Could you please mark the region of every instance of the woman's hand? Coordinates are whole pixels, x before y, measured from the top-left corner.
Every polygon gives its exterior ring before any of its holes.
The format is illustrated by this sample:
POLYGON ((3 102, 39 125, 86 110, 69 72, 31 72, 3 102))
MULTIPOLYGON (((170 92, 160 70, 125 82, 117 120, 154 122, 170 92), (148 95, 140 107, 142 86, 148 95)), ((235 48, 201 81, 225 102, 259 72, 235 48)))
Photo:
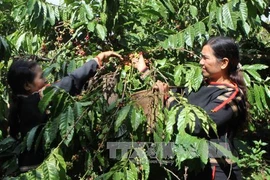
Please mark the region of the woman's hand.
POLYGON ((158 80, 154 86, 153 88, 156 90, 157 90, 163 95, 168 96, 169 88, 168 84, 162 82, 158 80))
POLYGON ((117 53, 113 51, 104 51, 106 52, 102 52, 97 55, 95 59, 99 66, 100 67, 102 67, 103 63, 103 62, 107 61, 110 57, 115 57, 120 59, 123 60, 122 56, 117 53))
POLYGON ((138 69, 139 72, 145 72, 148 68, 146 65, 145 60, 142 54, 143 53, 140 53, 139 58, 134 57, 132 60, 132 64, 134 68, 138 69))

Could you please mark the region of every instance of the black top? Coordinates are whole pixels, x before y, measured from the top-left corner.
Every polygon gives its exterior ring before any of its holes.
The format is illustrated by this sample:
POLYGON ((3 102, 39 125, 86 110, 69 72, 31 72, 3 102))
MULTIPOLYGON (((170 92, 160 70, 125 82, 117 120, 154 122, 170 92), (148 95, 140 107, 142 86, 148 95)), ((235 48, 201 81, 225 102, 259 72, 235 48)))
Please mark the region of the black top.
MULTIPOLYGON (((203 129, 200 120, 196 116, 195 124, 195 128, 192 133, 187 127, 186 131, 192 135, 209 139, 211 141, 219 142, 221 146, 222 145, 228 146, 227 149, 233 152, 234 156, 236 153, 232 143, 234 138, 237 131, 244 121, 246 108, 244 95, 240 89, 236 86, 226 84, 212 83, 202 85, 198 91, 189 93, 188 94, 187 89, 184 90, 185 94, 184 95, 188 100, 190 104, 198 106, 205 110, 213 121, 216 123, 217 127, 218 137, 217 137, 211 128, 209 133, 210 139, 206 134, 203 129)), ((170 104, 170 108, 178 102, 174 101, 170 104)))
MULTIPOLYGON (((10 124, 10 132, 14 129, 19 127, 18 131, 21 133, 21 141, 25 137, 28 132, 34 127, 41 124, 45 124, 47 120, 46 113, 41 113, 38 107, 38 104, 41 99, 38 91, 28 96, 19 95, 17 98, 18 106, 18 124, 10 124)), ((68 75, 58 82, 53 85, 60 87, 72 95, 75 95, 80 93, 84 85, 88 79, 94 75, 98 67, 98 65, 95 60, 91 60, 84 64, 84 65, 68 75)), ((25 150, 19 158, 19 166, 25 166, 36 165, 40 163, 44 160, 44 154, 41 147, 36 153, 33 148, 29 151, 25 150)))

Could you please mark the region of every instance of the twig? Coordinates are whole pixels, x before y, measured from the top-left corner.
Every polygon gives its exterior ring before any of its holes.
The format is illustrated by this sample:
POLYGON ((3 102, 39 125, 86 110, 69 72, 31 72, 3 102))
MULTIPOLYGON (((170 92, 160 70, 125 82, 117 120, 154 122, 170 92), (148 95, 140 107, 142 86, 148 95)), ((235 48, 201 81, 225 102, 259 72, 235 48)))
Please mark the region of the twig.
POLYGON ((176 179, 181 180, 177 175, 170 170, 168 169, 164 166, 163 167, 164 169, 173 175, 176 179))

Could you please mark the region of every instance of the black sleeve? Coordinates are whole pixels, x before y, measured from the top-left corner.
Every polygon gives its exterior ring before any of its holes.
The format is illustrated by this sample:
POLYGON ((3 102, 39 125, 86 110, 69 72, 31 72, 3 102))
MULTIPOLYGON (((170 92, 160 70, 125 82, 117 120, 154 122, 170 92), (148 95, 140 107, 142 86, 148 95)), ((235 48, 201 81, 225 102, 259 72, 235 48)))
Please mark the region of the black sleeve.
POLYGON ((53 85, 60 87, 72 95, 75 95, 80 93, 84 85, 89 78, 95 75, 98 65, 96 61, 92 60, 90 60, 81 67, 75 70, 75 71, 71 73, 67 76, 62 79, 58 82, 53 85))

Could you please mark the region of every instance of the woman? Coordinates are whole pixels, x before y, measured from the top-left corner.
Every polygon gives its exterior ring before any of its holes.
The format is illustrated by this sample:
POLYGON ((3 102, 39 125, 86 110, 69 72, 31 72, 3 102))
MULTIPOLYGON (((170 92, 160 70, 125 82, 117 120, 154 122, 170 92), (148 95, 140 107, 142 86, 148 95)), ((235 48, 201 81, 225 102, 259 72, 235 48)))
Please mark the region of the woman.
MULTIPOLYGON (((12 137, 20 141, 21 141, 33 127, 46 123, 47 119, 46 114, 39 111, 38 104, 41 99, 42 92, 46 85, 46 81, 41 68, 36 62, 25 60, 17 60, 11 65, 7 75, 8 83, 12 91, 12 101, 8 119, 10 128, 9 132, 12 137)), ((89 78, 95 75, 97 69, 101 67, 104 60, 108 59, 110 57, 117 57, 121 59, 120 55, 111 51, 99 53, 94 59, 89 61, 79 68, 53 85, 60 87, 72 95, 76 95, 80 93, 84 85, 89 78)), ((44 160, 44 154, 41 145, 36 152, 33 147, 30 151, 26 150, 19 156, 19 163, 20 171, 23 172, 27 171, 36 167, 44 160)))
MULTIPOLYGON (((239 56, 239 50, 237 44, 232 39, 225 37, 213 37, 204 45, 201 54, 200 64, 202 68, 202 74, 206 80, 197 92, 188 93, 186 89, 185 96, 191 104, 199 106, 205 110, 216 124, 217 125, 218 137, 210 130, 210 138, 206 136, 206 135, 199 120, 196 118, 195 125, 195 129, 192 133, 189 129, 185 130, 192 135, 209 139, 211 141, 216 141, 219 137, 219 143, 229 147, 228 149, 235 155, 237 155, 235 148, 233 145, 233 139, 243 124, 246 122, 247 116, 246 87, 244 83, 243 77, 240 71, 239 56)), ((241 173, 239 167, 229 159, 218 157, 214 154, 208 153, 213 156, 209 156, 209 162, 204 170, 200 173, 196 175, 190 174, 189 175, 188 179, 242 179, 241 173)), ((146 74, 147 69, 142 56, 141 56, 137 65, 137 69, 141 72, 145 72, 146 74)), ((161 92, 168 94, 168 86, 160 81, 156 84, 161 92)), ((172 101, 169 106, 171 107, 177 103, 177 101, 172 101)))

